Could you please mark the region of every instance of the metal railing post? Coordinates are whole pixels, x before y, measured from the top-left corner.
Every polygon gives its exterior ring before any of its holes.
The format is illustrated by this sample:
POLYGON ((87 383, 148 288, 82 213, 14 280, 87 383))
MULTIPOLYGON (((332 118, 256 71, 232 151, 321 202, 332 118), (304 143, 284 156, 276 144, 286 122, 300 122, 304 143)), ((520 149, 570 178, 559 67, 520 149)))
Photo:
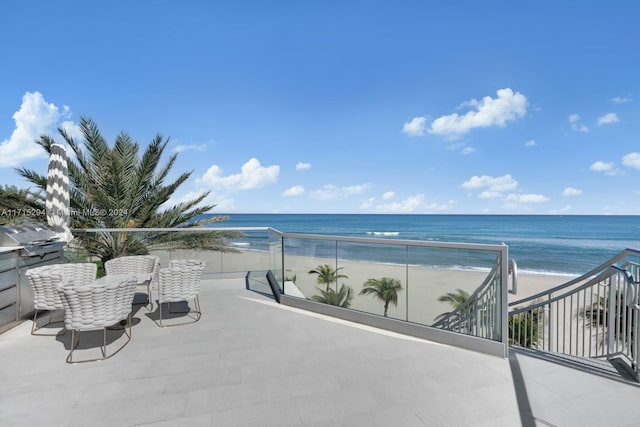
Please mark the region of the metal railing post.
POLYGON ((409 247, 407 244, 406 249, 405 264, 405 279, 406 283, 405 288, 405 315, 407 323, 409 320, 409 247))
POLYGON ((615 332, 616 322, 614 321, 616 301, 616 293, 614 288, 617 288, 617 285, 613 283, 610 278, 609 288, 608 303, 606 318, 607 326, 607 356, 612 354, 615 350, 614 348, 615 332))

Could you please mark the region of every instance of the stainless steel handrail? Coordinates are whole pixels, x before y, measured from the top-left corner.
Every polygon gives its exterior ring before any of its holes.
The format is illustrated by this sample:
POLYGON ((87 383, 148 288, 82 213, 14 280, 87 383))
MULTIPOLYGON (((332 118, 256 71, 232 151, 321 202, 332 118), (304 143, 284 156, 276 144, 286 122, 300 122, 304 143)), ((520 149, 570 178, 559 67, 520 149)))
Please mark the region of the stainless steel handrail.
POLYGON ((587 359, 616 359, 625 362, 637 381, 639 379, 638 324, 640 316, 639 285, 630 271, 625 268, 638 265, 625 258, 640 256, 640 251, 626 249, 607 262, 621 265, 603 264, 583 276, 551 289, 509 304, 513 308, 509 313, 510 335, 510 345, 518 347, 525 347, 544 352, 587 359))

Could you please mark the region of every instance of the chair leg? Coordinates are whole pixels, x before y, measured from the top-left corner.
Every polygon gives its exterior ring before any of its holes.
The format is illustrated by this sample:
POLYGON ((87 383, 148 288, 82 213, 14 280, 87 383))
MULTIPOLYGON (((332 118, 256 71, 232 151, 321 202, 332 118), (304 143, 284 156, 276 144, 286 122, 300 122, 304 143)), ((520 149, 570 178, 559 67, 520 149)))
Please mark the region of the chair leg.
POLYGON ((78 329, 78 339, 76 343, 75 340, 75 334, 76 330, 72 330, 71 341, 71 349, 66 359, 67 364, 68 363, 76 363, 73 359, 73 353, 79 344, 80 340, 80 332, 78 329))
MULTIPOLYGON (((45 333, 37 333, 35 332, 45 327, 54 323, 63 323, 63 321, 59 321, 53 322, 52 318, 53 310, 49 310, 49 320, 44 324, 40 326, 37 325, 37 321, 39 309, 35 309, 34 316, 31 331, 31 335, 38 336, 56 336, 61 333, 59 332, 49 334, 45 333)), ((63 325, 63 330, 62 335, 66 334, 67 330, 63 325)))
POLYGON ((31 335, 35 335, 34 332, 35 332, 37 328, 36 329, 37 323, 37 319, 38 309, 35 309, 33 321, 31 332, 31 335))
POLYGON ((147 305, 150 307, 148 308, 150 312, 153 312, 153 305, 154 307, 153 301, 151 285, 150 281, 149 284, 147 286, 147 291, 148 301, 147 305))
POLYGON ((146 282, 147 292, 147 302, 148 303, 144 304, 147 309, 149 312, 153 312, 153 308, 154 306, 152 292, 150 280, 146 282))
MULTIPOLYGON (((199 321, 201 316, 201 312, 199 300, 199 296, 197 294, 194 299, 194 309, 189 308, 189 311, 185 312, 186 316, 192 319, 192 321, 184 322, 169 324, 163 323, 162 312, 162 303, 160 300, 158 301, 159 309, 159 322, 159 326, 164 327, 170 327, 189 324, 199 321), (190 316, 195 313, 195 317, 190 316)), ((171 302, 167 302, 167 308, 171 314, 170 306, 171 302)))
POLYGON ((83 360, 73 360, 73 353, 79 344, 80 340, 80 332, 78 329, 78 340, 74 346, 75 330, 72 330, 72 335, 71 350, 66 359, 67 363, 74 364, 98 361, 105 360, 112 357, 124 348, 132 339, 132 315, 130 312, 127 318, 128 332, 126 326, 123 333, 127 336, 127 340, 118 348, 110 354, 107 353, 106 333, 107 329, 105 326, 103 329, 103 343, 100 348, 103 357, 83 360))
POLYGON ((201 315, 201 310, 200 306, 199 297, 197 294, 194 299, 195 311, 193 311, 197 314, 197 318, 196 321, 198 321, 200 319, 201 315))

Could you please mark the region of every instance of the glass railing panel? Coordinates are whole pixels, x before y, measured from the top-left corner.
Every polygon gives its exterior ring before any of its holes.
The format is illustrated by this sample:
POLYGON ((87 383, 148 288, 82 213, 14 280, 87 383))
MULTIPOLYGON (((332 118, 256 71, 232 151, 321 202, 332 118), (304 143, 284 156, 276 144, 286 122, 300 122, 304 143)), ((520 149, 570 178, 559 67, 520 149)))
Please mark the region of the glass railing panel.
POLYGON ((349 277, 341 279, 339 283, 352 288, 353 298, 350 303, 350 308, 373 314, 381 315, 406 321, 406 291, 407 287, 406 278, 406 247, 402 245, 389 245, 376 243, 362 242, 338 241, 337 250, 338 265, 343 268, 339 272, 349 277))
POLYGON ((286 295, 323 302, 373 314, 493 340, 501 340, 502 286, 506 279, 500 261, 506 261, 506 247, 450 243, 438 243, 318 236, 298 234, 285 234, 266 228, 169 230, 163 229, 73 230, 76 236, 84 236, 69 244, 65 252, 67 262, 98 261, 100 253, 86 235, 91 235, 94 240, 107 237, 120 244, 128 239, 149 242, 150 253, 159 256, 163 267, 172 259, 202 258, 207 263, 205 273, 249 273, 250 286, 269 295, 271 288, 265 274, 270 271, 275 279, 275 286, 286 295), (217 249, 200 245, 203 237, 193 233, 217 233, 223 244, 217 249), (391 285, 395 288, 395 294, 390 298, 373 289, 362 294, 364 289, 391 285), (154 232, 166 237, 160 244, 154 232))
POLYGON ((271 298, 275 297, 267 278, 267 274, 262 271, 257 272, 249 271, 246 277, 248 289, 259 293, 271 298))
POLYGON ((63 258, 65 263, 73 263, 94 262, 97 266, 97 277, 101 277, 104 276, 104 268, 99 258, 95 256, 91 256, 89 252, 83 247, 73 242, 72 242, 64 246, 63 253, 63 258))
POLYGON ((484 250, 414 246, 408 246, 408 280, 410 284, 408 302, 408 321, 433 326, 461 333, 495 339, 500 329, 500 267, 496 251, 484 250))
POLYGON ((284 283, 283 258, 283 240, 281 234, 269 229, 268 233, 269 247, 269 262, 268 269, 272 272, 280 287, 282 289, 284 283))
POLYGON ((314 295, 321 295, 321 290, 327 290, 327 284, 323 282, 319 274, 309 272, 316 271, 321 272, 326 269, 335 270, 339 268, 336 262, 336 241, 307 238, 293 238, 285 237, 284 242, 284 291, 288 295, 304 298, 312 299, 314 295))
POLYGON ((228 273, 254 271, 267 271, 274 265, 273 256, 271 252, 268 228, 258 230, 229 230, 217 231, 213 229, 181 230, 137 229, 130 231, 105 231, 95 230, 87 231, 73 230, 79 240, 70 243, 67 258, 72 259, 85 259, 100 260, 99 252, 92 244, 87 244, 91 240, 83 237, 90 236, 94 239, 102 239, 106 237, 121 242, 125 239, 135 239, 145 242, 150 254, 158 256, 162 267, 167 266, 170 260, 194 258, 203 259, 206 264, 204 274, 219 273, 228 273), (192 238, 196 233, 219 233, 222 239, 221 244, 210 249, 199 244, 198 239, 192 238), (157 234, 167 236, 162 242, 157 242, 157 234))
POLYGON ((219 267, 217 272, 224 273, 250 271, 262 271, 266 272, 270 267, 270 252, 269 236, 266 230, 248 231, 240 231, 241 236, 236 238, 227 240, 229 250, 218 252, 220 259, 219 267))

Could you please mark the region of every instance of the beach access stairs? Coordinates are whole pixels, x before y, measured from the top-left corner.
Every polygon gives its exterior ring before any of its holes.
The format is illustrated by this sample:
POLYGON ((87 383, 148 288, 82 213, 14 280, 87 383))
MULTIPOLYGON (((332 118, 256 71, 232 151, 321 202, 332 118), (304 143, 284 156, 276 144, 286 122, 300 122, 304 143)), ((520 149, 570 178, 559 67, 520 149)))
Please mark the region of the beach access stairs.
POLYGON ((561 285, 522 299, 509 303, 509 346, 556 361, 570 364, 606 375, 614 375, 636 382, 640 380, 639 358, 640 308, 640 251, 626 248, 617 255, 590 271, 561 285))
POLYGON ((456 308, 451 312, 441 316, 432 326, 453 332, 465 334, 492 340, 498 339, 500 329, 497 324, 500 310, 501 266, 499 257, 498 256, 491 270, 481 285, 471 294, 467 300, 456 308))
MULTIPOLYGON (((640 321, 640 250, 626 249, 599 266, 584 274, 563 284, 533 295, 509 303, 508 322, 509 346, 514 349, 609 376, 615 376, 636 382, 640 381, 639 345, 640 321)), ((481 285, 456 309, 440 317, 432 326, 454 332, 490 339, 494 339, 497 332, 495 311, 499 310, 500 266, 498 260, 481 285)), ((517 263, 510 259, 509 271, 512 279, 512 294, 517 292, 517 263)))

